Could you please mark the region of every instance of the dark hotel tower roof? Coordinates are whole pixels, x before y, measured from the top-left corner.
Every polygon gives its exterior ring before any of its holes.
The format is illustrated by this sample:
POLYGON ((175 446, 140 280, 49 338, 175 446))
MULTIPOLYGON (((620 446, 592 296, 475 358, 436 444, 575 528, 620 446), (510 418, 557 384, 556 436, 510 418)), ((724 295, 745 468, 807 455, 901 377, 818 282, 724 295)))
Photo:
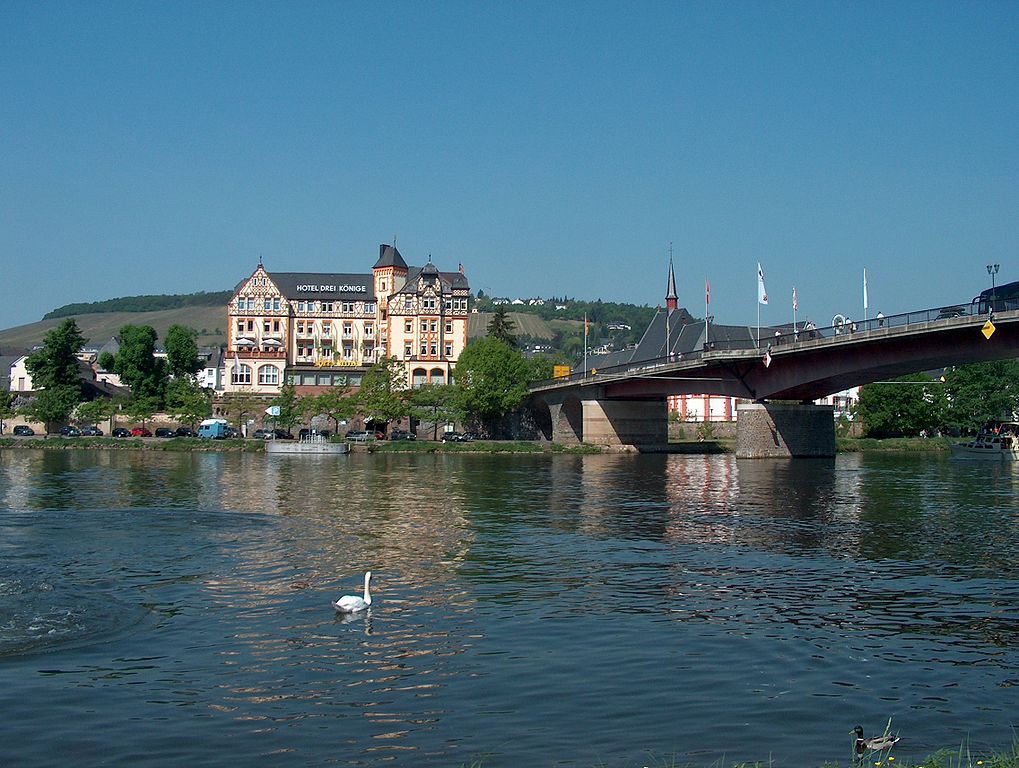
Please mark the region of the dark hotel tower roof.
POLYGON ((380 256, 373 269, 388 267, 392 267, 400 269, 407 269, 407 264, 396 247, 386 244, 380 244, 380 256))
POLYGON ((318 300, 375 300, 373 276, 365 274, 327 273, 271 272, 268 276, 285 297, 291 300, 307 299, 318 300))

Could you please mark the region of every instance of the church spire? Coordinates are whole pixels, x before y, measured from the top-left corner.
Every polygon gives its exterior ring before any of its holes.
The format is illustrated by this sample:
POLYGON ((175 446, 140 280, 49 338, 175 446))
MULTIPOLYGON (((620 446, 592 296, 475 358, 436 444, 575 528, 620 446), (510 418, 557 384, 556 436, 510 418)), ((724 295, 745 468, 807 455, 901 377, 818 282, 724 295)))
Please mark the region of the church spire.
POLYGON ((678 297, 676 289, 672 252, 672 245, 670 242, 669 249, 670 257, 669 261, 668 288, 666 298, 666 309, 670 311, 678 309, 678 297))

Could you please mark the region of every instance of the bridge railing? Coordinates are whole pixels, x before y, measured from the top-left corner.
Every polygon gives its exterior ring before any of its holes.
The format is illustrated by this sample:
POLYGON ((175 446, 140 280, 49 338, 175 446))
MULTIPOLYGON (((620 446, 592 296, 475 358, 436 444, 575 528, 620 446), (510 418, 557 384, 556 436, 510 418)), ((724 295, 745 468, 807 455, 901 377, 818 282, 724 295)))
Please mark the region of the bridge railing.
MULTIPOLYGON (((798 321, 795 328, 790 325, 762 328, 759 345, 753 338, 741 339, 723 339, 711 338, 711 325, 708 332, 709 342, 700 349, 656 358, 629 362, 612 366, 599 366, 596 359, 588 358, 589 371, 572 371, 569 376, 530 383, 532 387, 552 386, 566 383, 581 382, 597 377, 645 373, 652 373, 672 363, 698 360, 710 352, 759 349, 762 354, 778 347, 786 348, 806 342, 861 334, 961 317, 986 316, 991 308, 987 302, 974 301, 967 303, 933 308, 886 316, 871 317, 864 320, 846 318, 837 314, 834 325, 818 328, 808 321, 798 321)), ((996 311, 1019 310, 1019 299, 997 299, 992 307, 996 311)))

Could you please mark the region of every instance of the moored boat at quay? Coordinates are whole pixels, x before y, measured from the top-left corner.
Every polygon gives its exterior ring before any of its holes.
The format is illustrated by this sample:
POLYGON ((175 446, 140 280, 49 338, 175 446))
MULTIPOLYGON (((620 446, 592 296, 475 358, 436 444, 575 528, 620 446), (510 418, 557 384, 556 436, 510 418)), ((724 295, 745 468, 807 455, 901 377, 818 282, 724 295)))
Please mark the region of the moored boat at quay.
POLYGON ((266 452, 272 454, 297 454, 301 455, 344 454, 349 453, 350 447, 347 443, 333 442, 320 435, 309 435, 297 441, 287 440, 270 440, 266 442, 266 452))
POLYGON ((960 458, 975 458, 1011 461, 1019 461, 1019 422, 995 422, 982 430, 973 440, 950 445, 952 456, 960 458))

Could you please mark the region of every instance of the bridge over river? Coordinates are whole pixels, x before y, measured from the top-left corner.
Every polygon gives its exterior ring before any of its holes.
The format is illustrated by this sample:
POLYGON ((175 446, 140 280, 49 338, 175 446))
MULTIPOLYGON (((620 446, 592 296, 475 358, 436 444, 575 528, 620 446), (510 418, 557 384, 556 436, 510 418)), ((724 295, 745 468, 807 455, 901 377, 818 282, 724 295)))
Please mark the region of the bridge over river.
POLYGON ((762 329, 760 340, 753 331, 733 334, 731 326, 717 326, 700 321, 671 328, 664 317, 664 343, 658 342, 659 356, 637 355, 622 364, 579 371, 567 377, 533 384, 531 397, 539 414, 548 409, 549 438, 556 442, 631 445, 641 450, 662 450, 667 444, 667 396, 677 394, 717 394, 747 399, 738 409, 737 455, 748 457, 779 456, 822 456, 834 454, 834 421, 831 407, 811 405, 812 401, 848 388, 912 373, 975 362, 1019 357, 1019 307, 1013 302, 997 305, 991 314, 985 303, 973 303, 845 323, 827 328, 790 327, 762 329), (679 348, 668 334, 687 335, 687 345, 679 348))

